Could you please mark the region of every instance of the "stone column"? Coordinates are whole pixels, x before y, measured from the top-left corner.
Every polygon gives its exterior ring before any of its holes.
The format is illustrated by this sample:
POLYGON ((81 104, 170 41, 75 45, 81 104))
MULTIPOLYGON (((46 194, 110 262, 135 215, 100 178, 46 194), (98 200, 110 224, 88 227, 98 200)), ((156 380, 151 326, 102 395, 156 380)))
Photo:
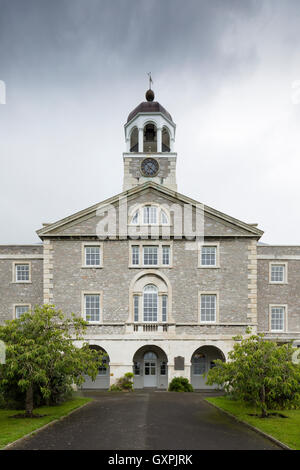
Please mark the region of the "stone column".
POLYGON ((157 128, 157 152, 160 153, 162 152, 162 128, 157 128))
POLYGON ((138 152, 141 153, 143 152, 143 136, 144 132, 143 128, 139 128, 138 131, 138 152))

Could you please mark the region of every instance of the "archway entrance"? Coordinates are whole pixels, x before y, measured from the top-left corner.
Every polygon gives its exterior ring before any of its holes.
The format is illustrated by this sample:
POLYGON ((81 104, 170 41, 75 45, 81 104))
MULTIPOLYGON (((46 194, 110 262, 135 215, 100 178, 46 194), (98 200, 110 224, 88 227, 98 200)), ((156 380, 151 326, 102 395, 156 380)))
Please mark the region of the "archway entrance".
POLYGON ((98 373, 94 382, 90 377, 86 375, 84 376, 85 380, 81 387, 83 389, 108 389, 110 385, 110 376, 109 357, 107 353, 104 349, 97 345, 89 345, 90 349, 94 349, 100 351, 104 353, 102 364, 98 369, 98 373))
POLYGON ((166 389, 168 384, 167 356, 162 349, 154 345, 142 346, 135 354, 133 358, 134 388, 138 389, 145 388, 157 388, 166 389))
POLYGON ((191 383, 194 389, 214 389, 218 386, 210 386, 206 384, 206 379, 205 374, 207 374, 209 370, 215 366, 215 360, 218 359, 225 361, 225 357, 222 351, 218 348, 214 346, 202 346, 196 350, 193 354, 191 361, 191 383))

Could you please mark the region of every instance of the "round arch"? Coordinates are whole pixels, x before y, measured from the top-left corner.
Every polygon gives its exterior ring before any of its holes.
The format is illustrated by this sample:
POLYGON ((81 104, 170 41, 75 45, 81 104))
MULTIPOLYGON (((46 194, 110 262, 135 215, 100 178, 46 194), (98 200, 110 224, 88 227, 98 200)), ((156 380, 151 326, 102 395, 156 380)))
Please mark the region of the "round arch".
POLYGON ((195 389, 212 389, 217 388, 215 385, 211 386, 207 385, 205 376, 211 368, 215 367, 215 360, 219 359, 225 362, 226 360, 225 355, 222 350, 217 347, 213 345, 203 345, 196 349, 193 353, 191 359, 191 383, 195 389))
POLYGON ((144 124, 143 131, 143 152, 146 153, 156 153, 157 151, 157 124, 154 122, 147 122, 144 124))
POLYGON ((129 135, 130 143, 130 152, 138 152, 138 130, 137 126, 134 126, 130 131, 129 135))
POLYGON ((156 345, 150 344, 141 347, 134 353, 133 358, 134 387, 138 389, 143 388, 155 388, 166 389, 168 385, 168 360, 167 355, 163 349, 156 345))
POLYGON ((85 380, 81 387, 83 389, 108 389, 110 385, 110 365, 109 367, 110 360, 109 356, 106 350, 102 347, 96 344, 89 344, 89 348, 92 349, 103 352, 104 354, 103 360, 101 365, 98 370, 98 374, 94 382, 90 377, 86 375, 84 376, 85 380))
MULTIPOLYGON (((138 303, 139 318, 141 318, 142 310, 142 296, 144 287, 148 284, 154 284, 158 289, 158 293, 161 303, 164 296, 167 296, 166 315, 166 320, 161 319, 160 321, 169 322, 173 322, 172 311, 172 286, 167 276, 158 270, 152 269, 145 269, 136 274, 130 282, 129 293, 129 322, 140 321, 135 319, 135 302, 138 303)), ((162 305, 160 305, 160 309, 159 318, 162 317, 162 305)))

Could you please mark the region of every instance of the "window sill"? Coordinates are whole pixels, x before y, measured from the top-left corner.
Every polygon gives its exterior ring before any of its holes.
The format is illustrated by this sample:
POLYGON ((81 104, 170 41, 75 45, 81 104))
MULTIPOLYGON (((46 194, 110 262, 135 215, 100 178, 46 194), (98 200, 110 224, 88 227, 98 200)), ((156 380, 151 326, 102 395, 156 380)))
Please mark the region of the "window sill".
POLYGON ((129 265, 128 268, 133 269, 131 268, 143 269, 150 268, 148 269, 164 268, 168 269, 174 267, 171 265, 129 265))
POLYGON ((32 284, 32 281, 13 281, 10 283, 15 284, 32 284))
POLYGON ((97 265, 93 266, 81 266, 81 269, 102 269, 103 267, 103 265, 97 265))
POLYGON ((213 266, 215 265, 198 265, 198 269, 220 269, 220 266, 219 265, 213 266))
POLYGON ((289 283, 287 282, 281 282, 269 281, 269 285, 286 285, 289 283))

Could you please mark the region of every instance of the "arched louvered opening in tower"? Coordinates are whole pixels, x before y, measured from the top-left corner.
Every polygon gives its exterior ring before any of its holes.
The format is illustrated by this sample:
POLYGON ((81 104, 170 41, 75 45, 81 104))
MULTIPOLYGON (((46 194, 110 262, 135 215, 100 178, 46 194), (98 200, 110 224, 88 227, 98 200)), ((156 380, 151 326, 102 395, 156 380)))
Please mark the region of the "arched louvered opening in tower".
POLYGON ((157 130, 155 124, 149 123, 144 128, 143 150, 146 153, 150 153, 157 152, 157 130))
POLYGON ((164 126, 162 130, 162 152, 170 152, 170 134, 168 128, 164 126))

